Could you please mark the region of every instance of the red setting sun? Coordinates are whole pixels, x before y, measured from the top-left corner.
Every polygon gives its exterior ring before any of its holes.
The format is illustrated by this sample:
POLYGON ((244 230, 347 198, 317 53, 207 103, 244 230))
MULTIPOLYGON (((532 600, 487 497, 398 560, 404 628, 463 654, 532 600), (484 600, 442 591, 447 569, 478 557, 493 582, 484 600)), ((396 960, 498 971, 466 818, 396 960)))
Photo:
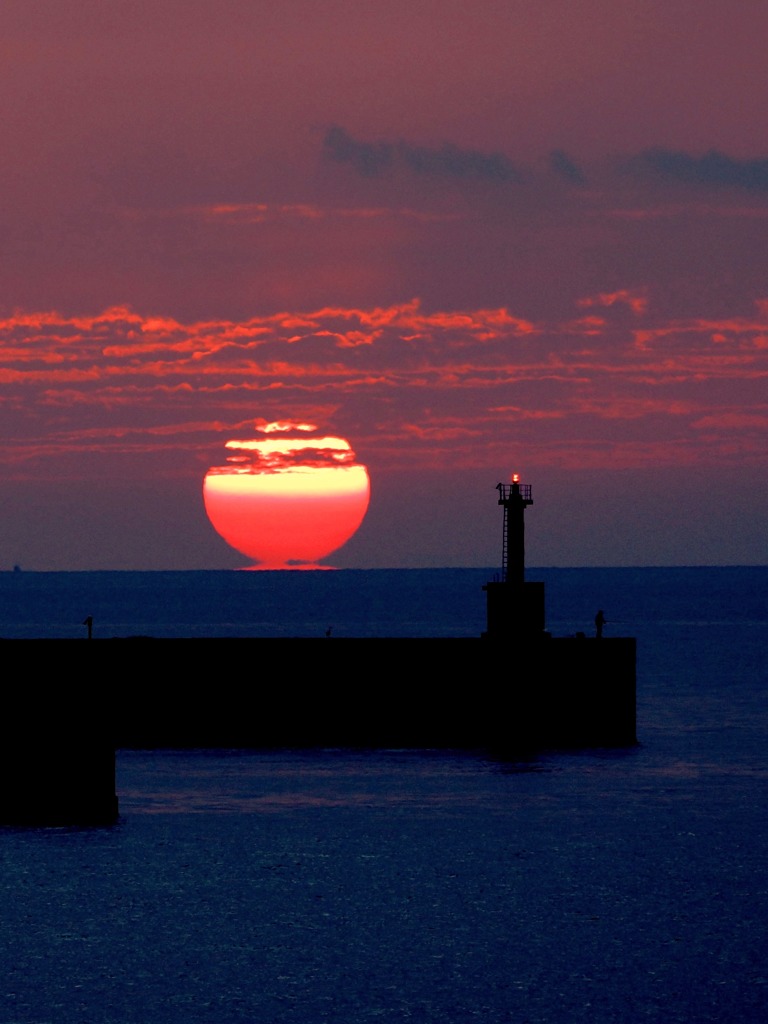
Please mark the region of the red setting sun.
POLYGON ((263 438, 227 441, 226 448, 231 452, 225 465, 210 468, 202 485, 206 512, 214 528, 228 544, 255 561, 258 568, 275 569, 318 567, 317 563, 347 542, 363 521, 370 499, 370 482, 366 467, 357 463, 349 442, 338 437, 320 436, 313 425, 283 422, 266 424, 258 428, 263 438))

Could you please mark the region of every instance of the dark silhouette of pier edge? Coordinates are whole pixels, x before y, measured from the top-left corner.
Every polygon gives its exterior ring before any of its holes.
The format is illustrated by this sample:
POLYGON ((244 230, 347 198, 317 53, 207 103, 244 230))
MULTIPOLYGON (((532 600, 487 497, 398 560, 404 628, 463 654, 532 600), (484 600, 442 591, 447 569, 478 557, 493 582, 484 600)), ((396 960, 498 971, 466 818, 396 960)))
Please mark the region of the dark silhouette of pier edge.
POLYGON ((498 484, 498 503, 504 511, 501 578, 483 586, 487 599, 487 626, 483 639, 494 656, 485 659, 486 667, 495 662, 504 676, 507 688, 503 701, 504 715, 510 726, 503 735, 492 737, 502 751, 513 752, 521 747, 558 749, 596 747, 628 747, 636 744, 636 639, 628 637, 603 638, 602 631, 605 620, 602 610, 595 616, 596 636, 589 639, 582 633, 569 637, 553 637, 546 628, 544 583, 526 581, 524 511, 533 504, 532 489, 514 476, 510 485, 498 484))
POLYGON ((85 618, 89 640, 5 640, 17 663, 36 665, 39 682, 6 698, 0 761, 0 825, 71 826, 111 825, 119 818, 114 756, 117 749, 196 748, 245 748, 463 749, 509 760, 547 750, 636 745, 636 639, 602 636, 602 621, 594 636, 553 637, 546 629, 544 584, 525 580, 524 512, 533 503, 531 487, 514 480, 497 486, 504 513, 501 574, 486 585, 487 629, 477 638, 334 638, 332 645, 319 642, 325 637, 216 639, 94 638, 92 616, 85 618))

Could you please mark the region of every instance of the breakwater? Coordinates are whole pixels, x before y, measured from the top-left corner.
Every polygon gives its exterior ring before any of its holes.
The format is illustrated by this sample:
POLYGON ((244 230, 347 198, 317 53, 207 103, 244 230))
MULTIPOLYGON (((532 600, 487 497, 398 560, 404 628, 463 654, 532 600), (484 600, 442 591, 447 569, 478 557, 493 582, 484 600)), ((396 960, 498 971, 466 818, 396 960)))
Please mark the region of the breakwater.
POLYGON ((98 824, 114 820, 118 812, 113 758, 117 748, 458 748, 515 757, 532 750, 631 745, 636 742, 636 656, 633 638, 546 637, 513 646, 486 639, 335 639, 301 638, 172 640, 136 637, 101 640, 3 641, 12 663, 34 667, 35 684, 17 687, 5 701, 0 772, 0 819, 3 823, 98 824))

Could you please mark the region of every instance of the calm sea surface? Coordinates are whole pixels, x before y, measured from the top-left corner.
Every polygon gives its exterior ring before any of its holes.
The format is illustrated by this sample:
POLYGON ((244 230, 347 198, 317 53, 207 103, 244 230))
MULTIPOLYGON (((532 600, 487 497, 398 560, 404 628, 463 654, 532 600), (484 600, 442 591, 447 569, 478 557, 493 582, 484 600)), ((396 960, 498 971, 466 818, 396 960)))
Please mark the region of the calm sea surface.
MULTIPOLYGON (((528 577, 546 582, 548 627, 556 635, 591 629, 596 608, 605 610, 608 634, 638 637, 638 746, 630 749, 543 753, 523 763, 507 763, 450 751, 117 751, 120 822, 105 829, 0 829, 0 1024, 233 1024, 237 1022, 441 1022, 548 1022, 719 1022, 768 1021, 768 567, 745 568, 529 570, 528 577)), ((378 572, 1 574, 0 636, 84 636, 83 618, 94 616, 94 635, 325 635, 477 635, 484 627, 483 569, 378 572)), ((456 679, 459 699, 472 698, 456 679)))

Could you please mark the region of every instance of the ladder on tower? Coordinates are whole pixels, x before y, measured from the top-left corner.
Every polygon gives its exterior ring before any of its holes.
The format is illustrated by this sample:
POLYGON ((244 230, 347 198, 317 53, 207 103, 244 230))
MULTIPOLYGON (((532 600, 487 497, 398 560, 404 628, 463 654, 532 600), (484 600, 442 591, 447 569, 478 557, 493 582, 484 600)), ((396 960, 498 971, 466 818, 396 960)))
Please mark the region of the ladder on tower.
POLYGON ((503 504, 503 530, 502 553, 501 582, 507 582, 508 572, 508 528, 509 506, 505 501, 503 504))

